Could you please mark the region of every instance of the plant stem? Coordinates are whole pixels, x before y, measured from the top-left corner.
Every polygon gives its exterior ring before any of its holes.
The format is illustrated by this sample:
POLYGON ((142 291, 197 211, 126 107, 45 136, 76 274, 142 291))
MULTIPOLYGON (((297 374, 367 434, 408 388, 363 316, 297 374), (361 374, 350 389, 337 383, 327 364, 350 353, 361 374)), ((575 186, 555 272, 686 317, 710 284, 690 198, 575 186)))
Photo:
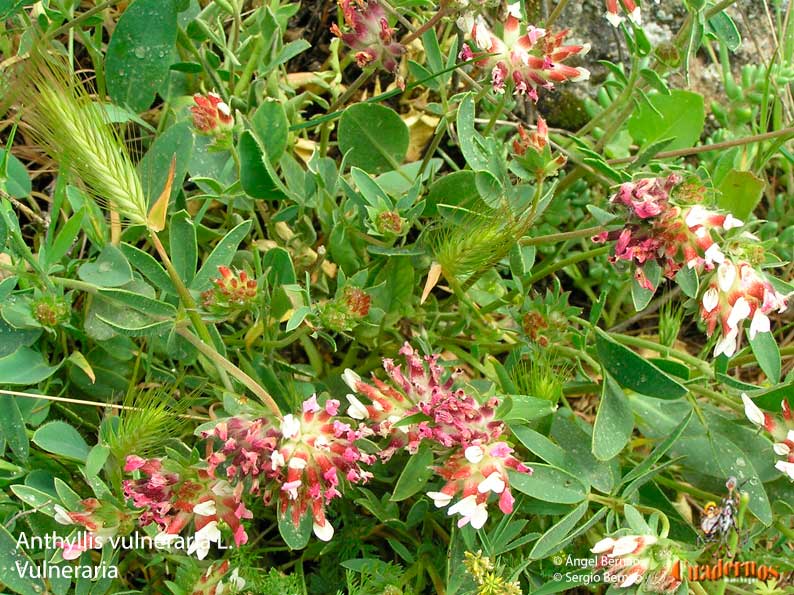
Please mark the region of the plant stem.
POLYGON ((190 343, 200 352, 237 379, 243 384, 263 402, 273 414, 280 418, 282 415, 278 406, 268 392, 246 373, 196 336, 192 334, 189 330, 183 327, 177 327, 176 332, 190 343))
POLYGON ((418 28, 408 34, 401 42, 403 45, 407 45, 424 34, 427 31, 436 25, 446 14, 446 6, 442 4, 442 5, 436 13, 427 21, 418 28))
POLYGON ((552 263, 540 270, 529 278, 527 284, 532 284, 549 275, 570 265, 602 255, 607 253, 611 250, 611 246, 602 246, 586 251, 576 253, 564 259, 559 260, 552 263))
MULTIPOLYGON (((155 231, 150 231, 150 238, 162 261, 179 295, 183 305, 195 329, 202 341, 206 343, 208 347, 214 350, 214 343, 207 327, 197 310, 197 306, 195 301, 176 270, 173 265, 168 254, 155 231)), ((216 365, 219 375, 224 386, 228 390, 233 390, 233 387, 224 368, 221 366, 216 365)))
POLYGON ((544 244, 549 244, 596 235, 606 230, 604 226, 592 226, 594 227, 584 228, 567 232, 562 232, 558 233, 520 239, 519 244, 523 246, 528 246, 544 244))
MULTIPOLYGON (((707 152, 716 151, 733 147, 745 145, 781 137, 790 136, 794 136, 794 127, 789 127, 779 130, 721 142, 708 145, 703 145, 695 147, 661 152, 656 154, 655 158, 659 159, 672 158, 697 154, 707 152)), ((610 164, 620 164, 633 162, 637 159, 637 155, 632 157, 613 159, 606 161, 610 164)))
POLYGON ((543 26, 548 30, 550 30, 553 24, 557 19, 560 15, 562 11, 565 7, 568 4, 569 0, 559 0, 559 1, 543 26))

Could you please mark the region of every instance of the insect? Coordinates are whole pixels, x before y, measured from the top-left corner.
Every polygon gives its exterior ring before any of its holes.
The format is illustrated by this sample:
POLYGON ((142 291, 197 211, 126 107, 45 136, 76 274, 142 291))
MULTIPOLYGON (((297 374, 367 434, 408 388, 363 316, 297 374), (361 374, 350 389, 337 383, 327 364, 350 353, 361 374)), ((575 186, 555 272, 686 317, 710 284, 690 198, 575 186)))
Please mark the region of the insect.
POLYGON ((720 506, 713 502, 709 502, 704 506, 700 525, 703 535, 699 538, 707 543, 719 540, 724 543, 732 530, 738 531, 735 517, 737 510, 739 494, 737 487, 737 481, 735 477, 730 477, 727 481, 728 496, 722 499, 720 506))

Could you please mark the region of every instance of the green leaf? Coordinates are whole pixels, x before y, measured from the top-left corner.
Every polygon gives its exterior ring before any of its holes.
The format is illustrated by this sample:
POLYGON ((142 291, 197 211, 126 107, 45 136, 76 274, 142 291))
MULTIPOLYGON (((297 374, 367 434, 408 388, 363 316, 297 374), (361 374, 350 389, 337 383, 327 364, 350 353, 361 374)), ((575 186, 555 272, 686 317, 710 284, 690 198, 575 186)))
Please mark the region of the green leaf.
POLYGON ((643 459, 640 464, 633 468, 622 478, 621 483, 626 484, 641 476, 662 458, 683 433, 687 427, 693 416, 693 412, 691 410, 667 437, 654 448, 650 455, 643 459))
POLYGON ((41 264, 43 269, 47 270, 54 264, 58 263, 67 252, 74 242, 81 229, 85 213, 82 209, 76 213, 63 225, 50 246, 46 251, 44 260, 41 264))
POLYGON ((238 145, 238 150, 240 161, 240 181, 245 193, 254 198, 276 200, 284 198, 284 194, 274 180, 265 164, 266 154, 262 146, 252 132, 246 131, 241 135, 238 145))
POLYGON ((662 269, 656 261, 652 260, 645 263, 642 269, 653 288, 652 290, 641 286, 637 279, 632 279, 632 298, 634 305, 636 311, 640 311, 646 308, 655 293, 660 281, 662 277, 662 269))
MULTIPOLYGON (((11 196, 15 198, 24 198, 28 196, 32 190, 32 185, 27 170, 20 160, 11 153, 8 153, 7 166, 5 185, 5 191, 11 196)), ((6 150, 0 147, 0 163, 2 163, 6 156, 6 150)), ((2 171, 0 171, 0 187, 2 187, 3 180, 2 177, 2 171)), ((2 248, 2 243, 0 243, 0 248, 2 248)))
POLYGON ((195 227, 189 214, 184 210, 172 215, 169 233, 170 256, 175 269, 184 283, 189 285, 192 281, 196 272, 198 253, 195 227))
POLYGON ((634 427, 634 420, 630 405, 623 391, 606 371, 604 372, 601 397, 593 429, 592 452, 597 459, 604 461, 610 460, 622 451, 630 438, 634 427))
POLYGON ((3 395, 0 398, 0 435, 4 439, 18 459, 25 461, 29 454, 29 444, 26 432, 25 423, 15 397, 3 395))
POLYGON ((182 188, 192 155, 194 140, 191 124, 186 121, 169 128, 157 138, 143 157, 138 167, 141 177, 143 187, 149 206, 159 197, 164 190, 169 176, 169 172, 172 159, 176 155, 176 163, 169 201, 171 205, 182 188))
POLYGON ((283 540, 290 549, 297 550, 305 548, 311 538, 313 527, 313 517, 310 507, 300 519, 297 526, 292 523, 292 511, 291 507, 287 507, 286 511, 282 514, 280 510, 277 514, 278 525, 279 531, 283 540))
POLYGON ((549 529, 540 537, 529 554, 529 559, 539 559, 544 557, 558 549, 565 540, 567 536, 586 512, 588 508, 588 502, 583 502, 565 516, 556 524, 549 529))
POLYGON ((742 43, 742 38, 735 23, 731 17, 723 10, 709 18, 707 23, 709 28, 717 37, 730 51, 734 52, 740 48, 742 43))
POLYGON ((776 384, 780 381, 781 369, 781 355, 776 340, 771 332, 761 332, 757 333, 754 339, 750 339, 749 328, 747 332, 749 343, 759 365, 769 381, 776 384))
POLYGON ((85 471, 86 478, 95 478, 102 469, 110 453, 110 447, 100 444, 98 444, 91 448, 86 460, 85 471))
POLYGON ((49 366, 40 352, 28 347, 22 346, 10 355, 0 358, 0 384, 19 385, 34 385, 49 377, 57 370, 59 366, 49 366))
POLYGON ((745 220, 751 215, 761 198, 765 185, 764 181, 751 172, 734 169, 728 172, 717 187, 718 193, 717 204, 720 208, 729 212, 741 220, 745 220))
POLYGON ((138 113, 145 111, 152 105, 158 89, 166 79, 169 71, 170 59, 177 38, 177 9, 175 0, 137 0, 128 6, 118 21, 108 45, 105 63, 108 92, 114 103, 128 107, 138 113))
POLYGON ((761 408, 768 411, 780 412, 783 399, 788 399, 794 403, 794 382, 792 382, 770 390, 753 397, 754 402, 761 408))
POLYGON ((542 501, 569 504, 580 502, 587 497, 587 489, 578 478, 567 472, 554 466, 538 463, 531 463, 532 475, 509 470, 510 486, 525 494, 542 501))
POLYGON ((0 583, 12 591, 21 595, 40 595, 45 592, 45 587, 40 578, 29 578, 28 573, 35 575, 38 568, 37 563, 32 560, 23 549, 17 547, 17 540, 8 531, 5 526, 0 525, 0 583), (18 569, 22 570, 21 574, 18 569))
POLYGON ((135 247, 128 244, 122 243, 119 248, 133 267, 137 270, 156 287, 162 291, 175 296, 178 295, 177 291, 166 271, 154 257, 147 253, 135 247))
POLYGON ((475 103, 472 95, 468 95, 461 103, 458 109, 456 125, 461 151, 468 165, 474 170, 488 170, 488 157, 481 146, 482 136, 476 131, 475 124, 475 103))
POLYGON ((497 417, 502 420, 508 422, 528 422, 553 414, 557 407, 554 402, 546 399, 515 394, 516 395, 506 395, 503 404, 509 403, 510 408, 502 415, 497 409, 497 417))
POLYGON ((289 124, 285 110, 281 103, 271 99, 267 99, 261 104, 252 117, 251 122, 253 132, 265 149, 266 154, 271 163, 277 163, 286 150, 288 139, 288 128, 289 124))
POLYGON ((668 95, 658 93, 648 96, 653 108, 643 102, 628 121, 629 132, 639 145, 646 146, 664 138, 675 138, 667 147, 671 150, 692 147, 699 139, 705 123, 705 113, 703 97, 697 93, 681 90, 674 90, 668 95))
POLYGON ((699 289, 699 281, 697 273, 694 268, 684 266, 675 274, 675 280, 685 295, 693 299, 696 299, 699 289))
POLYGON ((63 421, 53 421, 42 426, 34 433, 32 441, 43 450, 61 456, 77 460, 81 462, 86 462, 90 449, 84 439, 74 427, 63 421))
POLYGON ((424 216, 435 216, 438 212, 437 204, 441 203, 456 206, 469 206, 480 201, 479 194, 476 183, 476 173, 469 170, 462 170, 439 177, 430 187, 426 197, 424 216))
POLYGON ((671 92, 666 83, 655 70, 644 68, 640 71, 641 76, 655 89, 662 94, 669 95, 671 92))
POLYGON ((231 262, 235 254, 240 243, 249 233, 252 223, 249 219, 238 225, 226 234, 216 246, 204 262, 190 285, 190 289, 201 292, 207 289, 211 286, 211 279, 217 276, 219 266, 228 266, 231 262))
POLYGON ((176 317, 176 308, 171 304, 157 300, 135 292, 121 289, 102 289, 99 293, 106 298, 117 301, 137 311, 151 316, 171 319, 176 317))
POLYGON ((78 276, 85 282, 101 287, 118 287, 130 282, 133 278, 132 270, 123 253, 115 246, 111 244, 106 244, 95 262, 88 262, 81 265, 78 270, 78 276))
POLYGON ((404 500, 412 496, 422 489, 435 472, 432 467, 433 459, 433 453, 428 442, 424 441, 421 444, 417 452, 411 456, 408 462, 405 466, 394 488, 393 494, 390 499, 395 502, 404 500))
POLYGON ((359 167, 369 173, 380 173, 387 170, 398 169, 405 157, 409 143, 409 132, 407 126, 395 111, 387 107, 372 103, 358 103, 347 108, 341 117, 338 131, 339 149, 346 158, 347 165, 359 167))
POLYGON ((645 359, 626 347, 616 342, 600 329, 596 329, 596 347, 600 362, 620 385, 645 395, 662 399, 677 399, 687 394, 687 389, 645 359))
POLYGON ((55 502, 53 496, 47 493, 32 487, 25 485, 13 485, 9 488, 18 498, 33 508, 51 516, 55 514, 54 505, 58 502, 55 502))

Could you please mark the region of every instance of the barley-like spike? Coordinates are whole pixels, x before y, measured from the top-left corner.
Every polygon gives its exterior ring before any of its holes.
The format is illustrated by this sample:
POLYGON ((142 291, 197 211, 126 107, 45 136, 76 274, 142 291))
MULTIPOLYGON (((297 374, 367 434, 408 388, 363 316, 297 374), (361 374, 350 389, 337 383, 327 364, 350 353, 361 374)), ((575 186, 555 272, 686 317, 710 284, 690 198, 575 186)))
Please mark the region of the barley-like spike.
POLYGON ((130 158, 126 145, 100 104, 94 102, 84 86, 75 76, 62 58, 44 54, 39 50, 34 50, 23 66, 17 69, 13 85, 5 91, 0 104, 11 102, 19 104, 26 127, 35 139, 61 167, 79 178, 86 189, 99 203, 110 205, 132 224, 147 224, 147 202, 139 176, 130 158))

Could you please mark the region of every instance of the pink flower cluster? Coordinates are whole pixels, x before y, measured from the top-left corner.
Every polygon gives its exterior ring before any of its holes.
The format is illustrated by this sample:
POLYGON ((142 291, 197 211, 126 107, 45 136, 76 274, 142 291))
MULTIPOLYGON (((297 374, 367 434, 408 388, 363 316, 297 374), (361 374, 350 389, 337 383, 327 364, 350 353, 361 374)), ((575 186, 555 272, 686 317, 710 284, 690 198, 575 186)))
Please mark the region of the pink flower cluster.
POLYGON ((355 57, 358 66, 362 68, 370 64, 378 64, 391 73, 396 73, 399 59, 405 51, 405 47, 395 40, 395 30, 389 26, 383 6, 376 0, 338 0, 346 26, 346 31, 342 31, 335 23, 331 27, 331 32, 348 46, 356 52, 355 57))
POLYGON ((156 538, 162 543, 166 544, 173 540, 192 522, 196 531, 188 548, 188 554, 195 553, 200 560, 206 557, 211 543, 220 541, 221 535, 219 523, 223 522, 231 529, 236 546, 246 543, 248 538, 241 521, 252 518, 252 514, 241 501, 242 487, 235 489, 225 480, 213 478, 206 470, 185 469, 163 459, 145 459, 132 455, 127 457, 124 469, 127 473, 138 471, 140 478, 125 480, 122 485, 125 497, 131 500, 134 506, 143 510, 137 521, 142 527, 155 522, 162 532, 156 538))
MULTIPOLYGON (((641 286, 653 291, 654 287, 643 268, 650 262, 658 263, 666 277, 672 279, 683 266, 702 274, 716 270, 702 296, 701 315, 707 327, 707 334, 711 336, 719 321, 722 336, 715 349, 715 356, 722 354, 732 356, 738 348, 742 324, 745 319, 751 319, 750 336, 770 330, 769 314, 774 311, 783 312, 788 302, 755 267, 738 257, 731 258, 724 253, 720 235, 730 230, 741 227, 745 224, 730 214, 710 210, 699 204, 679 206, 670 200, 676 191, 685 195, 693 193, 682 185, 680 176, 672 174, 664 178, 647 178, 623 184, 610 201, 626 206, 630 214, 623 228, 617 231, 603 232, 592 239, 597 243, 615 241, 611 262, 626 261, 635 265, 635 278, 641 286)), ((758 240, 745 232, 738 239, 745 242, 758 240)))
POLYGON ((701 300, 701 317, 706 322, 707 333, 710 337, 719 322, 721 329, 722 337, 715 347, 714 356, 724 354, 730 357, 735 353, 738 347, 743 320, 751 320, 749 331, 750 339, 754 339, 758 332, 770 332, 770 319, 767 315, 775 311, 784 312, 787 307, 787 298, 775 290, 771 283, 748 262, 735 262, 725 259, 719 266, 701 300))
POLYGON ((641 25, 641 12, 639 7, 634 0, 606 0, 606 18, 613 26, 618 27, 624 20, 621 9, 625 10, 630 20, 637 25, 641 25))
POLYGON ((755 425, 767 431, 775 442, 773 448, 776 455, 783 457, 782 460, 777 461, 775 467, 794 481, 794 418, 789 402, 785 397, 781 402, 782 421, 774 416, 761 410, 746 394, 742 394, 745 413, 748 419, 755 425))
POLYGON ((361 466, 375 463, 375 457, 359 450, 355 442, 362 437, 362 432, 338 418, 339 401, 330 399, 321 407, 315 395, 303 402, 301 415, 288 414, 276 423, 267 418, 248 419, 243 417, 233 417, 221 422, 203 436, 211 439, 207 445, 207 462, 212 476, 222 472, 237 490, 243 490, 244 484, 250 493, 260 494, 266 504, 277 502, 281 514, 289 514, 296 526, 310 508, 312 516, 314 533, 321 540, 328 541, 333 537, 334 529, 325 516, 325 505, 340 495, 339 487, 342 481, 357 483, 366 482, 373 475, 361 466))
POLYGON ((487 507, 489 496, 496 494, 499 508, 506 514, 512 513, 514 500, 509 485, 508 469, 531 475, 532 470, 513 456, 513 450, 506 441, 506 426, 493 417, 498 400, 494 398, 481 404, 461 389, 453 390, 454 374, 444 380, 438 354, 420 357, 407 342, 400 351, 406 362, 405 371, 390 359, 384 359, 384 368, 392 382, 388 384, 373 377, 371 385, 350 370, 346 371, 344 378, 354 393, 347 396, 349 403, 348 414, 359 421, 374 434, 390 439, 380 456, 385 459, 401 448, 414 453, 423 441, 427 441, 442 461, 433 469, 446 483, 440 490, 427 493, 438 508, 450 505, 455 497, 460 498, 448 508, 448 515, 460 514, 458 526, 469 524, 479 530, 488 519, 487 507), (412 423, 403 424, 406 417, 416 418, 412 423), (358 396, 364 397, 369 403, 362 402, 358 396))
POLYGON ((520 34, 520 3, 508 5, 508 14, 501 39, 491 30, 482 16, 477 17, 471 31, 471 42, 474 46, 465 45, 461 53, 461 58, 467 60, 477 57, 475 52, 490 54, 477 61, 478 66, 491 69, 492 86, 495 92, 504 93, 506 86, 511 83, 515 95, 525 95, 537 102, 539 88, 551 90, 556 83, 587 80, 590 72, 584 68, 571 66, 563 63, 573 56, 586 54, 590 45, 564 45, 563 41, 568 33, 567 29, 555 34, 530 25, 524 34, 520 34))

